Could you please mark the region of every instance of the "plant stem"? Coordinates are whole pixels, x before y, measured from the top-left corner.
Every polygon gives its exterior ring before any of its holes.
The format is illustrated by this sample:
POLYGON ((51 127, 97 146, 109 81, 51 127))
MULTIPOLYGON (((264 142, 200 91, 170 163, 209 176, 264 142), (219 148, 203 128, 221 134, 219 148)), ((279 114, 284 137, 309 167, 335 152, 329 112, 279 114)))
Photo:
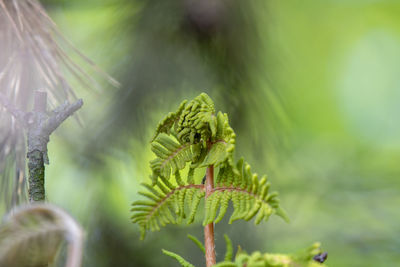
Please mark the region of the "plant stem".
POLYGON ((45 201, 45 168, 44 164, 43 153, 37 150, 30 153, 28 165, 29 173, 29 194, 30 202, 45 201))
MULTIPOLYGON (((204 229, 205 242, 205 246, 206 254, 205 252, 206 262, 206 267, 210 267, 216 264, 215 248, 214 233, 214 224, 213 222, 211 223, 206 225, 204 229)), ((206 195, 205 196, 205 200, 212 193, 214 186, 214 166, 210 165, 207 169, 206 173, 205 190, 206 195)))
POLYGON ((47 145, 50 139, 50 136, 55 129, 65 120, 69 117, 83 105, 83 101, 81 99, 71 104, 67 102, 50 112, 47 112, 47 92, 35 91, 34 107, 33 111, 22 115, 22 122, 25 124, 28 131, 28 154, 27 152, 29 175, 29 194, 30 202, 45 201, 45 164, 49 164, 47 152, 47 145))
MULTIPOLYGON (((32 151, 28 151, 27 156, 28 160, 29 180, 29 198, 31 203, 36 202, 45 201, 45 155, 46 151, 41 151, 40 149, 36 149, 32 151)), ((47 105, 47 96, 46 92, 35 91, 34 98, 34 104, 32 120, 32 125, 29 125, 28 130, 28 147, 32 143, 38 142, 35 139, 39 139, 41 143, 41 138, 36 137, 41 135, 41 128, 40 124, 44 119, 46 111, 47 105)), ((48 139, 46 143, 47 146, 48 139)))

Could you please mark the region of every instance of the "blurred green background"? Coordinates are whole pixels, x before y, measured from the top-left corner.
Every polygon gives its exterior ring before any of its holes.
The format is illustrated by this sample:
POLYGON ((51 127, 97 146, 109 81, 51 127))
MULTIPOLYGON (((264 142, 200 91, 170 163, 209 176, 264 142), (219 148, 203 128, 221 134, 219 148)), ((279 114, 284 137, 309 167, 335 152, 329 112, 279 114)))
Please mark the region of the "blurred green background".
POLYGON ((186 237, 187 232, 202 239, 200 222, 190 226, 169 226, 139 242, 138 227, 130 223, 130 204, 138 198, 139 183, 148 179, 150 172, 148 161, 152 159, 149 142, 158 121, 168 112, 174 110, 183 99, 190 99, 204 90, 213 98, 218 109, 229 113, 232 125, 237 134, 237 157, 244 155, 257 173, 267 173, 274 189, 279 191, 282 204, 291 218, 290 225, 275 217, 259 226, 238 221, 231 225, 224 221, 216 225, 218 258, 223 257, 224 249, 222 234, 228 233, 235 243, 248 251, 292 252, 318 241, 329 254, 327 265, 332 266, 400 266, 400 122, 400 2, 392 0, 290 0, 286 1, 192 0, 128 0, 64 1, 48 0, 43 3, 66 37, 101 67, 122 83, 118 89, 103 83, 98 90, 75 89, 85 102, 82 115, 85 126, 81 127, 73 120, 67 121, 52 138, 49 147, 50 164, 46 170, 48 200, 65 208, 84 226, 87 237, 84 266, 177 266, 176 262, 161 254, 161 247, 176 252, 198 266, 205 266, 201 253, 186 237))

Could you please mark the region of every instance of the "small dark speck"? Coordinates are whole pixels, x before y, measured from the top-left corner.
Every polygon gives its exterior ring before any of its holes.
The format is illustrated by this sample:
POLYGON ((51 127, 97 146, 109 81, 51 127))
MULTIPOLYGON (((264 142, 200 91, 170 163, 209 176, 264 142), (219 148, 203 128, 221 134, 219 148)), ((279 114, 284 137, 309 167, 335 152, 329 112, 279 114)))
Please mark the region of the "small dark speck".
POLYGON ((313 259, 315 261, 321 263, 325 262, 328 256, 328 253, 326 252, 322 253, 320 253, 314 256, 313 259))
POLYGON ((202 180, 202 184, 205 184, 206 178, 206 176, 204 176, 202 180))

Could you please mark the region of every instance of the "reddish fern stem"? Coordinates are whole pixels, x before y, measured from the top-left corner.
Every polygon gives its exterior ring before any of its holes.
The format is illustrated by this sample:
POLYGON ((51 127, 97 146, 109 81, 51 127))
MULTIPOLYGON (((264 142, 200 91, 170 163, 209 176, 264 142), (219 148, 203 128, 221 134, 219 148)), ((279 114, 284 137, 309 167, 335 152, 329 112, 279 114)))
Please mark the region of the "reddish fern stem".
MULTIPOLYGON (((206 262, 206 267, 210 267, 216 264, 215 246, 214 233, 214 223, 211 223, 206 225, 204 229, 205 242, 205 246, 206 254, 205 252, 206 262)), ((214 167, 215 166, 211 165, 207 168, 206 174, 205 189, 206 194, 204 199, 208 199, 206 198, 211 195, 214 189, 214 167)))
POLYGON ((223 139, 218 139, 220 140, 216 140, 212 142, 209 143, 212 145, 213 145, 217 143, 222 143, 227 144, 227 142, 223 139))

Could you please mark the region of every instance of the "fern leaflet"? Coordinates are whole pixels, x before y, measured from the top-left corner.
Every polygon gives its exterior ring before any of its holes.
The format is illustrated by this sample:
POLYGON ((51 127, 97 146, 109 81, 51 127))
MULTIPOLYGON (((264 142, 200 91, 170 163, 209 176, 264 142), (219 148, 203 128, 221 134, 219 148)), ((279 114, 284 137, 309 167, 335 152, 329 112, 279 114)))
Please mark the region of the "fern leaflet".
POLYGON ((175 174, 175 179, 178 185, 177 187, 165 183, 167 179, 160 179, 154 187, 144 184, 148 191, 140 192, 140 193, 149 199, 145 201, 140 200, 133 203, 131 211, 135 214, 131 217, 132 222, 139 224, 141 231, 141 239, 144 238, 147 230, 156 231, 160 230, 160 225, 163 226, 170 224, 181 223, 186 217, 186 209, 191 211, 189 216, 188 223, 193 222, 199 204, 204 195, 204 186, 184 183, 180 178, 179 170, 175 174))
POLYGON ((171 257, 178 261, 182 267, 195 267, 195 266, 191 264, 180 256, 179 255, 169 251, 163 249, 162 252, 166 255, 171 257))
POLYGON ((171 112, 159 123, 157 127, 156 132, 153 137, 151 141, 153 142, 161 132, 162 133, 170 134, 172 126, 178 121, 183 110, 184 109, 187 102, 185 99, 180 105, 177 111, 175 112, 171 112))
POLYGON ((229 223, 239 219, 243 219, 248 221, 255 217, 255 223, 258 224, 263 220, 267 221, 271 214, 276 214, 282 217, 283 219, 288 220, 286 214, 279 206, 279 201, 277 198, 277 193, 269 193, 270 184, 267 180, 267 176, 263 176, 259 181, 257 174, 251 173, 250 165, 241 159, 237 163, 235 172, 230 166, 221 167, 216 180, 215 187, 212 194, 207 198, 206 205, 206 213, 203 225, 213 222, 218 223, 225 216, 230 200, 233 204, 234 211, 230 218, 229 223), (220 213, 216 216, 218 207, 220 213))
POLYGON ((189 143, 181 143, 174 138, 165 134, 160 134, 152 143, 151 147, 152 151, 156 154, 157 158, 151 161, 150 165, 153 172, 153 183, 156 183, 159 176, 165 177, 166 179, 170 179, 171 172, 174 173, 178 170, 185 168, 187 162, 193 161, 195 154, 192 150, 193 146, 189 143))

